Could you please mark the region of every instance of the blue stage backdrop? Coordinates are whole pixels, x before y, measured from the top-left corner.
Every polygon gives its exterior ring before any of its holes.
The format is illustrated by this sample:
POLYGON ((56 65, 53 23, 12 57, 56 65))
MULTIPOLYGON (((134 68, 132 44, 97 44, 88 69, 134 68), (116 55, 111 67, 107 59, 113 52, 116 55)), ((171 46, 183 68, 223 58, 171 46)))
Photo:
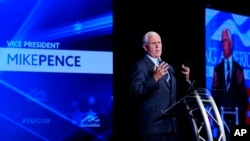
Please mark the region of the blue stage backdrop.
POLYGON ((98 141, 96 140, 108 141, 112 135, 113 72, 112 33, 113 28, 112 1, 108 0, 31 0, 0 0, 0 86, 0 141, 62 141, 85 140, 98 141))

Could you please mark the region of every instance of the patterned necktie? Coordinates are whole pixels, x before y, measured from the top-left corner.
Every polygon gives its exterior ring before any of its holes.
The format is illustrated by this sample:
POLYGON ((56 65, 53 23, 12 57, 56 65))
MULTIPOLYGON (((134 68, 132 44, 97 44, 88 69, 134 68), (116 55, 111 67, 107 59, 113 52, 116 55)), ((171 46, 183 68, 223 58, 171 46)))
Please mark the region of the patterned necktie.
POLYGON ((160 60, 162 59, 157 59, 158 67, 162 61, 160 60))
POLYGON ((226 82, 227 90, 230 82, 230 67, 229 60, 227 60, 227 73, 226 71, 227 75, 227 79, 226 82))

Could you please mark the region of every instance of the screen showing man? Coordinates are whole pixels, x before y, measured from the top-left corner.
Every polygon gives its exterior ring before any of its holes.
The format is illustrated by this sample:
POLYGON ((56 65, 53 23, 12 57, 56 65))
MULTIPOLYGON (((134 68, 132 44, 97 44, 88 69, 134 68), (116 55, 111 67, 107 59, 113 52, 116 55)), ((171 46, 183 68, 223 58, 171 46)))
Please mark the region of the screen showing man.
POLYGON ((208 7, 205 11, 205 35, 206 49, 206 88, 210 90, 218 108, 220 111, 221 117, 224 122, 226 132, 230 132, 231 125, 245 125, 248 118, 247 116, 249 101, 248 93, 250 86, 249 60, 248 58, 250 50, 249 51, 250 43, 249 45, 250 36, 248 32, 250 28, 249 24, 245 24, 250 20, 249 16, 246 16, 242 14, 238 14, 231 12, 215 9, 208 7))

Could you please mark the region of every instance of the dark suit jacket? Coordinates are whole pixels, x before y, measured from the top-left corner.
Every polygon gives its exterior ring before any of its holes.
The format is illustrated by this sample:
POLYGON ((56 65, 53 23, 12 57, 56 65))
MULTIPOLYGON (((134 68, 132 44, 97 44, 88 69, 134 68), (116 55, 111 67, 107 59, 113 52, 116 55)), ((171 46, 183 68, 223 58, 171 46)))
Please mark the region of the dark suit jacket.
POLYGON ((171 77, 169 81, 170 81, 169 85, 167 84, 165 76, 157 82, 154 80, 153 75, 154 64, 146 55, 144 58, 134 64, 131 74, 131 79, 130 90, 132 97, 136 99, 136 108, 138 116, 139 130, 141 134, 150 134, 169 133, 173 131, 177 132, 176 118, 171 114, 163 117, 161 110, 164 110, 170 106, 176 103, 177 94, 177 90, 176 79, 173 67, 170 64, 169 70, 168 70, 171 77))
POLYGON ((246 91, 245 84, 243 69, 235 60, 233 60, 232 73, 231 78, 230 85, 228 90, 226 90, 225 78, 224 65, 224 60, 214 68, 214 75, 213 79, 212 94, 214 99, 218 107, 223 106, 230 109, 231 108, 235 108, 235 106, 237 106, 241 109, 245 110, 247 107, 247 95, 246 91), (242 81, 238 81, 236 80, 240 78, 242 78, 242 81))

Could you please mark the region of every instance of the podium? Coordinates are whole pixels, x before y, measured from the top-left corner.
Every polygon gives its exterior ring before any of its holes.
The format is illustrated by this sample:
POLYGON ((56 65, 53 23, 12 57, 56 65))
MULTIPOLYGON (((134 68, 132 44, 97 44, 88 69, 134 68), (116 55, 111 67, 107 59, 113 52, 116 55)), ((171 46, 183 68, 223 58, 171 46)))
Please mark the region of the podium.
POLYGON ((171 111, 175 111, 173 109, 179 105, 183 103, 188 114, 190 121, 192 125, 193 131, 196 137, 195 137, 197 141, 226 141, 226 137, 224 127, 221 116, 213 98, 208 90, 204 88, 197 88, 199 89, 194 89, 191 93, 185 96, 173 105, 167 109, 160 111, 164 114, 171 113, 171 111), (216 137, 213 136, 213 130, 216 129, 218 136, 216 137))

